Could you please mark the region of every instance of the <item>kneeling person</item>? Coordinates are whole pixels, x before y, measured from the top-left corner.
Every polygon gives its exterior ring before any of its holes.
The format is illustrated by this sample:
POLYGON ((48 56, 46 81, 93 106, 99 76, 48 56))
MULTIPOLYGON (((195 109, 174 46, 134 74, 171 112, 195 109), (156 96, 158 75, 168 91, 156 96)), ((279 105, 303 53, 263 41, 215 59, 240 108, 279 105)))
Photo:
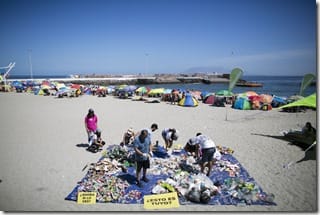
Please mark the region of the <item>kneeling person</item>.
POLYGON ((91 138, 92 143, 88 148, 87 150, 95 153, 96 152, 100 151, 105 144, 105 141, 102 140, 101 134, 101 130, 99 129, 97 129, 93 136, 91 138))
POLYGON ((216 150, 216 146, 213 140, 207 136, 200 133, 198 133, 196 137, 190 138, 187 144, 194 146, 198 145, 199 147, 199 152, 195 154, 197 154, 199 156, 201 152, 201 165, 200 163, 201 168, 201 172, 204 173, 205 167, 208 167, 208 170, 206 174, 208 176, 210 176, 210 174, 214 160, 214 154, 216 150))

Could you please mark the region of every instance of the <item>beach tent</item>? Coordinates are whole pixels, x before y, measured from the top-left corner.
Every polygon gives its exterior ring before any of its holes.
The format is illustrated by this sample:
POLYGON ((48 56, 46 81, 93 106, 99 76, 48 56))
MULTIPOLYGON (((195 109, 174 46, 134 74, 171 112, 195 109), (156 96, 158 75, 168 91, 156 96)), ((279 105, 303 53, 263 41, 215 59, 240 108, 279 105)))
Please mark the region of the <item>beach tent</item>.
POLYGON ((93 94, 91 88, 88 87, 84 89, 84 94, 87 95, 92 95, 93 94))
POLYGON ((288 104, 283 106, 279 107, 281 109, 285 108, 300 107, 305 107, 312 108, 316 109, 316 93, 313 94, 309 96, 294 102, 288 104))
POLYGON ((251 105, 248 99, 243 97, 238 97, 235 102, 234 105, 234 107, 232 108, 236 109, 245 110, 249 110, 251 109, 251 105))
POLYGON ((13 81, 11 84, 11 86, 16 87, 22 87, 22 85, 23 85, 21 81, 13 81))
POLYGON ((212 106, 221 107, 225 107, 226 100, 225 96, 216 96, 214 97, 214 101, 212 105, 212 106))
POLYGON ((273 99, 271 103, 272 108, 273 107, 277 107, 287 104, 287 102, 285 98, 273 95, 273 99))
POLYGON ((215 95, 222 96, 233 96, 234 95, 231 91, 227 90, 219 90, 219 91, 215 93, 215 95))
POLYGON ((185 97, 183 99, 182 98, 178 104, 179 106, 190 107, 194 107, 198 106, 198 103, 197 99, 193 97, 190 93, 186 93, 185 97))
POLYGON ((42 88, 38 88, 34 91, 34 95, 45 95, 46 94, 42 88))
POLYGON ((202 91, 200 95, 202 99, 203 100, 207 95, 211 94, 213 94, 207 91, 202 91))
POLYGON ((215 95, 213 94, 209 94, 205 96, 203 100, 203 103, 208 104, 214 104, 215 99, 215 95))
POLYGON ((305 97, 298 95, 294 95, 290 96, 287 100, 288 103, 291 103, 302 99, 305 97))

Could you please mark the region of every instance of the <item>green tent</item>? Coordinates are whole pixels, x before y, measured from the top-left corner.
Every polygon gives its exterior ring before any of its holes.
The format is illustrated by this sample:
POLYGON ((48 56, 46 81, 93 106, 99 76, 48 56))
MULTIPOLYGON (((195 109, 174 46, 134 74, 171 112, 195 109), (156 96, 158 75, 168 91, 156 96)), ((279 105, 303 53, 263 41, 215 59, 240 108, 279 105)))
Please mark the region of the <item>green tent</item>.
POLYGON ((316 93, 313 94, 309 96, 294 102, 288 104, 280 107, 278 108, 286 108, 302 106, 306 107, 315 108, 316 108, 316 93))
POLYGON ((219 90, 219 91, 215 93, 215 95, 220 96, 233 96, 234 95, 231 91, 227 90, 219 90))

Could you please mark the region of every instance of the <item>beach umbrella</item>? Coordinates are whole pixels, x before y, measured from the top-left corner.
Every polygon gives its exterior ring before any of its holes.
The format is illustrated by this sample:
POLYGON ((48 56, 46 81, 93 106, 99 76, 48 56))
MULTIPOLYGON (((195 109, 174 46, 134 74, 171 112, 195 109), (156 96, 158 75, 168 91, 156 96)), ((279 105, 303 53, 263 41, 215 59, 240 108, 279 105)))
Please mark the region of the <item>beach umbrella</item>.
POLYGON ((127 84, 124 84, 116 86, 116 89, 121 90, 119 89, 123 89, 127 86, 129 86, 127 84))
POLYGON ((107 92, 108 94, 112 94, 115 90, 114 86, 108 86, 107 88, 107 92))
POLYGON ((81 87, 81 85, 77 84, 72 84, 70 87, 70 88, 75 89, 80 89, 81 87))
POLYGON ((260 102, 267 104, 271 104, 271 103, 273 99, 274 98, 270 95, 266 94, 261 94, 260 97, 260 102))
POLYGON ((51 89, 51 86, 49 85, 41 85, 41 87, 39 88, 44 89, 51 89))
POLYGON ((136 89, 136 93, 145 94, 149 92, 150 90, 150 88, 143 86, 140 87, 136 89))
POLYGON ((258 94, 256 92, 252 91, 246 91, 246 92, 239 94, 239 96, 243 96, 247 97, 254 96, 258 96, 258 94))
POLYGON ((215 93, 215 95, 222 96, 233 96, 234 95, 231 91, 227 90, 219 90, 219 91, 215 93))
POLYGON ((123 89, 128 92, 129 91, 135 91, 137 88, 137 86, 133 85, 127 85, 129 86, 125 86, 123 89))
POLYGON ((27 80, 25 84, 25 85, 29 87, 29 86, 33 87, 31 86, 35 86, 35 82, 30 80, 27 80))
POLYGON ((13 81, 11 84, 11 86, 16 87, 22 87, 22 82, 18 81, 13 81))
POLYGON ((156 89, 151 89, 148 93, 149 96, 161 95, 164 94, 164 90, 166 89, 162 88, 154 88, 156 89))
POLYGON ((191 95, 190 93, 186 93, 185 97, 181 99, 179 103, 178 104, 179 106, 188 107, 194 107, 198 106, 198 100, 191 95))
POLYGON ((43 80, 41 83, 41 85, 46 85, 50 86, 51 84, 52 83, 48 80, 43 80))
POLYGON ((201 96, 201 91, 190 91, 191 95, 195 97, 198 101, 202 99, 201 96))
POLYGON ((261 99, 260 95, 251 95, 246 97, 251 101, 260 101, 261 99))

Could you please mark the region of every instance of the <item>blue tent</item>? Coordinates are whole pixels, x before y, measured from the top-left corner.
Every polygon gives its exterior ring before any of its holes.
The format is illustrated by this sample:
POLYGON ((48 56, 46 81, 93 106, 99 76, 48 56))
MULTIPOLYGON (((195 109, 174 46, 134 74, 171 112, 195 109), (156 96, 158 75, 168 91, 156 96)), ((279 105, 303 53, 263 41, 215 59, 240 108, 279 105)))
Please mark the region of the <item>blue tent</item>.
POLYGON ((196 99, 189 93, 187 93, 183 99, 182 98, 178 104, 180 106, 190 107, 194 107, 198 106, 198 102, 197 99, 196 99))
POLYGON ((272 107, 277 107, 287 104, 287 103, 286 99, 278 96, 273 96, 273 99, 271 103, 272 107))
POLYGON ((236 109, 245 110, 249 110, 251 109, 251 105, 248 99, 247 98, 239 97, 238 97, 235 102, 234 104, 234 108, 236 109))

